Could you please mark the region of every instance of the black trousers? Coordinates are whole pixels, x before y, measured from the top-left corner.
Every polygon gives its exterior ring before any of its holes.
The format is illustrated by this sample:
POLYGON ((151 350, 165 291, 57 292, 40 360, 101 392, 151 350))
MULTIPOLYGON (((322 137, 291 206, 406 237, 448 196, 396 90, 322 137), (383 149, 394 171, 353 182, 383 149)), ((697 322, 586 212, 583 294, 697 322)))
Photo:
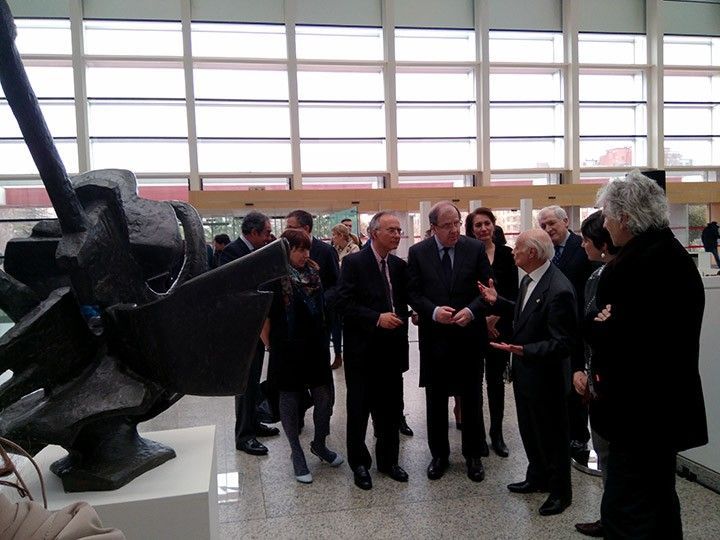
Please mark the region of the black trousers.
POLYGON ((653 539, 657 538, 678 539, 682 538, 682 526, 679 501, 675 490, 676 454, 674 450, 657 448, 656 446, 639 445, 624 448, 610 442, 607 469, 607 476, 601 506, 601 519, 606 539, 653 539))
POLYGON ((566 400, 566 395, 530 397, 519 391, 516 383, 514 387, 519 429, 528 461, 526 480, 534 484, 548 487, 550 492, 555 496, 571 498, 572 494, 571 484, 570 457, 566 400))
POLYGON ((264 347, 262 343, 258 343, 255 356, 252 361, 249 373, 246 391, 244 394, 235 396, 235 413, 236 417, 235 428, 235 439, 236 445, 255 437, 255 432, 257 425, 256 412, 259 396, 260 380, 262 371, 264 356, 264 347))
POLYGON ((590 440, 590 434, 588 426, 588 406, 582 403, 582 397, 577 392, 573 391, 569 394, 567 402, 570 437, 570 441, 576 441, 585 444, 590 440))
POLYGON ((378 469, 387 469, 398 463, 399 453, 399 427, 402 416, 403 398, 403 386, 402 373, 370 373, 360 370, 347 370, 347 363, 345 372, 347 389, 346 401, 347 413, 347 447, 348 463, 353 470, 360 465, 369 468, 373 462, 365 442, 369 416, 372 416, 376 437, 375 456, 378 469))
POLYGON ((485 365, 485 374, 490 424, 489 433, 491 437, 496 437, 502 435, 502 425, 504 414, 504 406, 505 388, 504 375, 509 358, 509 353, 492 348, 486 352, 485 365))
MULTIPOLYGON (((482 410, 482 371, 477 379, 466 381, 460 389, 460 393, 456 394, 460 399, 460 406, 462 422, 462 453, 465 458, 481 458, 481 449, 485 440, 485 429, 482 410)), ((432 458, 448 459, 450 453, 448 433, 448 400, 451 394, 444 385, 427 385, 426 389, 426 406, 428 437, 428 442, 432 458)))

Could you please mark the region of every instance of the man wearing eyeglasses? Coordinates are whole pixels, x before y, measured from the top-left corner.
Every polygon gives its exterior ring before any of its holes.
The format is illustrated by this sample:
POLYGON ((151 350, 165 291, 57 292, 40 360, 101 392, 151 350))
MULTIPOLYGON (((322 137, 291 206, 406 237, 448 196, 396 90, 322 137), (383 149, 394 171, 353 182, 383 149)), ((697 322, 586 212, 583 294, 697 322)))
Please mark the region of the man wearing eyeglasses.
POLYGON ((372 460, 365 443, 368 418, 372 414, 376 437, 375 457, 378 471, 399 482, 406 482, 409 477, 399 464, 399 431, 403 407, 403 386, 402 373, 408 369, 408 306, 406 262, 390 253, 398 247, 402 232, 398 218, 387 212, 378 212, 367 227, 372 241, 371 246, 344 258, 338 290, 338 310, 344 315, 345 375, 347 390, 347 436, 348 462, 353 471, 355 484, 362 489, 371 489, 372 482, 369 470, 372 460))
POLYGON ((485 318, 487 306, 477 293, 477 282, 487 283, 491 275, 491 268, 482 242, 460 235, 461 219, 459 210, 450 202, 444 201, 434 205, 429 214, 432 236, 410 247, 408 259, 408 288, 411 307, 419 314, 420 386, 425 388, 429 445, 432 459, 427 471, 428 479, 442 478, 449 465, 448 416, 448 396, 460 396, 462 419, 462 452, 466 461, 468 477, 477 483, 485 478, 481 457, 488 455, 482 412, 482 382, 485 352, 489 346, 485 318))

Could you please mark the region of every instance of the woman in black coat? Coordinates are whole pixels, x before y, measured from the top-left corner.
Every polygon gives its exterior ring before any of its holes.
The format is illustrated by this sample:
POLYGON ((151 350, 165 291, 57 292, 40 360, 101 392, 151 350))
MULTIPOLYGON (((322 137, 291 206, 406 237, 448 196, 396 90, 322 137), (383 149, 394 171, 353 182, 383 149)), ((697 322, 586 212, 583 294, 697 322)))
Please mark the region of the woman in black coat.
POLYGON ((301 483, 311 483, 312 479, 299 438, 301 412, 305 410, 304 399, 309 389, 314 407, 313 416, 315 431, 310 449, 320 460, 337 467, 344 461, 342 456, 327 448, 325 440, 328 435, 334 399, 323 297, 318 265, 308 257, 312 238, 302 230, 289 229, 280 236, 289 242, 290 275, 274 286, 274 298, 262 340, 270 344, 270 356, 268 368, 268 381, 271 387, 279 391, 279 415, 291 448, 291 456, 296 479, 301 483))
MULTIPOLYGON (((490 208, 480 207, 469 214, 465 221, 466 235, 484 242, 486 253, 491 264, 495 286, 498 294, 512 301, 516 300, 518 288, 518 271, 514 261, 511 248, 505 245, 498 245, 494 242, 496 226, 496 219, 490 208)), ((500 457, 507 457, 509 453, 502 434, 502 423, 504 415, 504 376, 509 360, 509 353, 489 347, 485 361, 485 372, 490 420, 489 433, 493 449, 500 457)), ((507 341, 512 333, 512 318, 491 315, 486 318, 489 338, 493 341, 507 341)))

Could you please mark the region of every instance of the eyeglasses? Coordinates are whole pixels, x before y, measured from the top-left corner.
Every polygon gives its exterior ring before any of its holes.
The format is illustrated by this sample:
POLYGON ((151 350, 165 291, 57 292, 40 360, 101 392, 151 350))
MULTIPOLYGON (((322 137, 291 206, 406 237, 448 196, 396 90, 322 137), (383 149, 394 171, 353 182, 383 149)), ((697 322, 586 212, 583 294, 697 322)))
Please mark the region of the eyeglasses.
POLYGON ((440 225, 435 225, 436 228, 446 231, 448 231, 452 229, 458 229, 460 228, 462 223, 459 219, 455 221, 451 222, 440 225))

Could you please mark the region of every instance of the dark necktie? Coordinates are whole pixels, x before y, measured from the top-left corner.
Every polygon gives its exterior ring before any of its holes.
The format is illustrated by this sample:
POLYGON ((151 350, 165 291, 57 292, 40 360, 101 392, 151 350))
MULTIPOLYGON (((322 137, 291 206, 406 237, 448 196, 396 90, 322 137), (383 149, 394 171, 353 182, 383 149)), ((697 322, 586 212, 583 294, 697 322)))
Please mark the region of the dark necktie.
POLYGON ((388 280, 387 271, 387 264, 385 259, 381 259, 381 267, 382 281, 384 286, 385 294, 389 309, 391 312, 394 311, 393 307, 392 296, 388 280))
POLYGON ((526 274, 522 279, 520 284, 518 300, 518 307, 519 305, 518 313, 522 311, 525 298, 529 284, 533 281, 529 274, 526 274))
POLYGON ((441 264, 444 276, 448 286, 451 282, 452 276, 452 262, 449 253, 450 247, 443 247, 443 255, 441 259, 441 264))
POLYGON ((557 265, 562 254, 562 249, 563 249, 561 245, 555 245, 554 247, 555 253, 552 259, 552 263, 556 264, 557 265))

